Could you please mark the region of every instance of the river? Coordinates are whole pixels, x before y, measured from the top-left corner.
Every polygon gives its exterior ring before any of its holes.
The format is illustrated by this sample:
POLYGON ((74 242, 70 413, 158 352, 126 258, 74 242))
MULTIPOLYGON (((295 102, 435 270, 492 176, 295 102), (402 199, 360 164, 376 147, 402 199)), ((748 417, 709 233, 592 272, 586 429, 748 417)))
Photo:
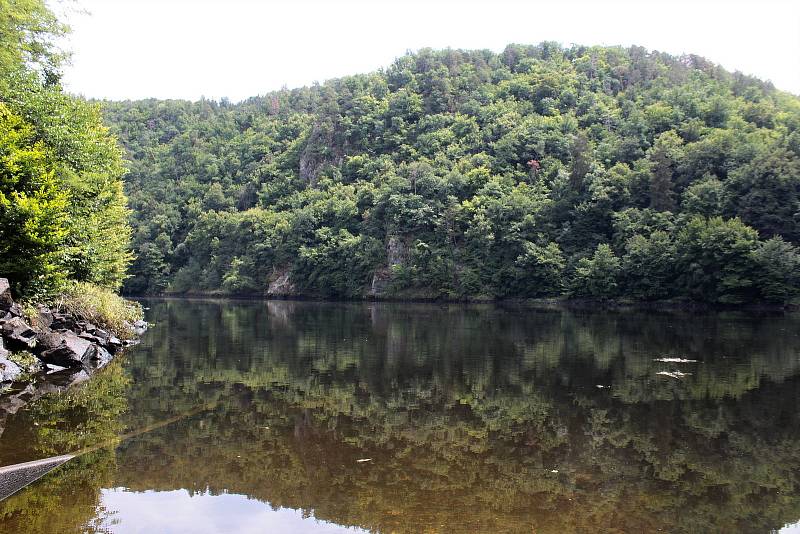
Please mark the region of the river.
POLYGON ((0 466, 89 449, 0 504, 0 532, 82 532, 442 532, 632 532, 794 532, 800 517, 800 314, 706 313, 503 308, 491 305, 456 305, 264 301, 159 300, 145 303, 151 327, 140 343, 86 382, 65 393, 43 396, 6 418, 0 441, 0 466))

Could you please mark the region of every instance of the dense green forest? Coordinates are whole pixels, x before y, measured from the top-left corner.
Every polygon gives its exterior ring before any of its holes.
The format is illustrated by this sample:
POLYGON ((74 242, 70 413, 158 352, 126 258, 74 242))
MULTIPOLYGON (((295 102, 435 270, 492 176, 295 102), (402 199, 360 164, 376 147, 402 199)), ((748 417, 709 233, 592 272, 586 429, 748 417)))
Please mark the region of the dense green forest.
POLYGON ((125 289, 132 294, 200 292, 299 294, 334 297, 538 297, 566 295, 579 298, 686 299, 709 302, 791 301, 800 287, 800 131, 800 99, 757 79, 727 71, 697 56, 674 57, 640 48, 561 46, 547 42, 534 46, 511 45, 498 54, 487 51, 425 50, 399 58, 387 69, 294 90, 283 90, 237 103, 146 100, 104 103, 105 117, 129 153, 127 191, 133 211, 135 262, 125 289))
POLYGON ((82 281, 113 289, 120 288, 131 258, 129 217, 122 185, 124 169, 121 149, 102 121, 99 106, 66 94, 60 84, 60 70, 66 55, 55 44, 69 29, 59 22, 42 0, 0 0, 0 277, 8 278, 18 296, 29 298, 47 297, 61 290, 67 281, 82 281))

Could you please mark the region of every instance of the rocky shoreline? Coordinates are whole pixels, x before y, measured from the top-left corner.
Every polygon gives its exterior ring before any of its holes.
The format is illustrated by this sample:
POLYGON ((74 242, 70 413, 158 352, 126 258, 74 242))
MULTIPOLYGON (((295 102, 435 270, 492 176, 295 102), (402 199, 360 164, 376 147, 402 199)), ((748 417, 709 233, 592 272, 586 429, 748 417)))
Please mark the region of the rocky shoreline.
POLYGON ((121 339, 112 333, 94 324, 77 314, 62 311, 43 305, 37 306, 35 313, 25 314, 21 306, 12 297, 8 280, 0 277, 0 385, 8 385, 28 375, 60 373, 64 375, 61 379, 78 374, 87 376, 96 370, 106 365, 121 348, 136 343, 136 338, 146 330, 148 324, 142 320, 129 325, 131 339, 121 339), (27 363, 20 362, 18 358, 13 358, 12 353, 32 355, 27 363))

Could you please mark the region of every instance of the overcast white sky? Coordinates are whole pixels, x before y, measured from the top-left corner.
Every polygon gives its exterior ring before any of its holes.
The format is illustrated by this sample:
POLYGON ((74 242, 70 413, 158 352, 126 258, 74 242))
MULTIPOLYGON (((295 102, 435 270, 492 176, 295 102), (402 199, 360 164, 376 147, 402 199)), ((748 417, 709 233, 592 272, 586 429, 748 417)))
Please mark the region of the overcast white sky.
POLYGON ((635 44, 676 54, 687 52, 699 54, 732 70, 738 70, 773 81, 777 87, 800 95, 800 0, 723 1, 703 0, 645 1, 473 0, 344 0, 77 0, 77 5, 91 14, 69 13, 68 20, 74 29, 68 45, 75 55, 63 78, 68 89, 89 97, 114 99, 227 97, 236 101, 286 86, 292 88, 339 76, 371 71, 390 64, 397 56, 423 47, 484 48, 501 51, 507 43, 535 43, 551 39, 566 44, 635 44))

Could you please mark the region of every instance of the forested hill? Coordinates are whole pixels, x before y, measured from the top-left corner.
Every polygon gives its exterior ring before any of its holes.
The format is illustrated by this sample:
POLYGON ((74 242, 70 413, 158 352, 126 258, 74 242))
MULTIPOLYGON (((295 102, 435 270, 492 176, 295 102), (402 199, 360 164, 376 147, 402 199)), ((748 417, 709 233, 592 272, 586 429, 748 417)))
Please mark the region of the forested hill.
POLYGON ((566 295, 574 297, 652 299, 684 298, 708 302, 790 301, 800 288, 800 131, 800 100, 758 79, 727 71, 697 56, 674 57, 640 48, 564 47, 544 42, 536 46, 508 46, 500 55, 489 51, 425 50, 399 58, 387 70, 333 80, 313 87, 280 91, 234 104, 227 102, 146 101, 105 103, 105 118, 129 153, 127 191, 134 214, 134 248, 138 256, 125 289, 130 293, 199 292, 298 294, 338 297, 533 297, 566 295))

